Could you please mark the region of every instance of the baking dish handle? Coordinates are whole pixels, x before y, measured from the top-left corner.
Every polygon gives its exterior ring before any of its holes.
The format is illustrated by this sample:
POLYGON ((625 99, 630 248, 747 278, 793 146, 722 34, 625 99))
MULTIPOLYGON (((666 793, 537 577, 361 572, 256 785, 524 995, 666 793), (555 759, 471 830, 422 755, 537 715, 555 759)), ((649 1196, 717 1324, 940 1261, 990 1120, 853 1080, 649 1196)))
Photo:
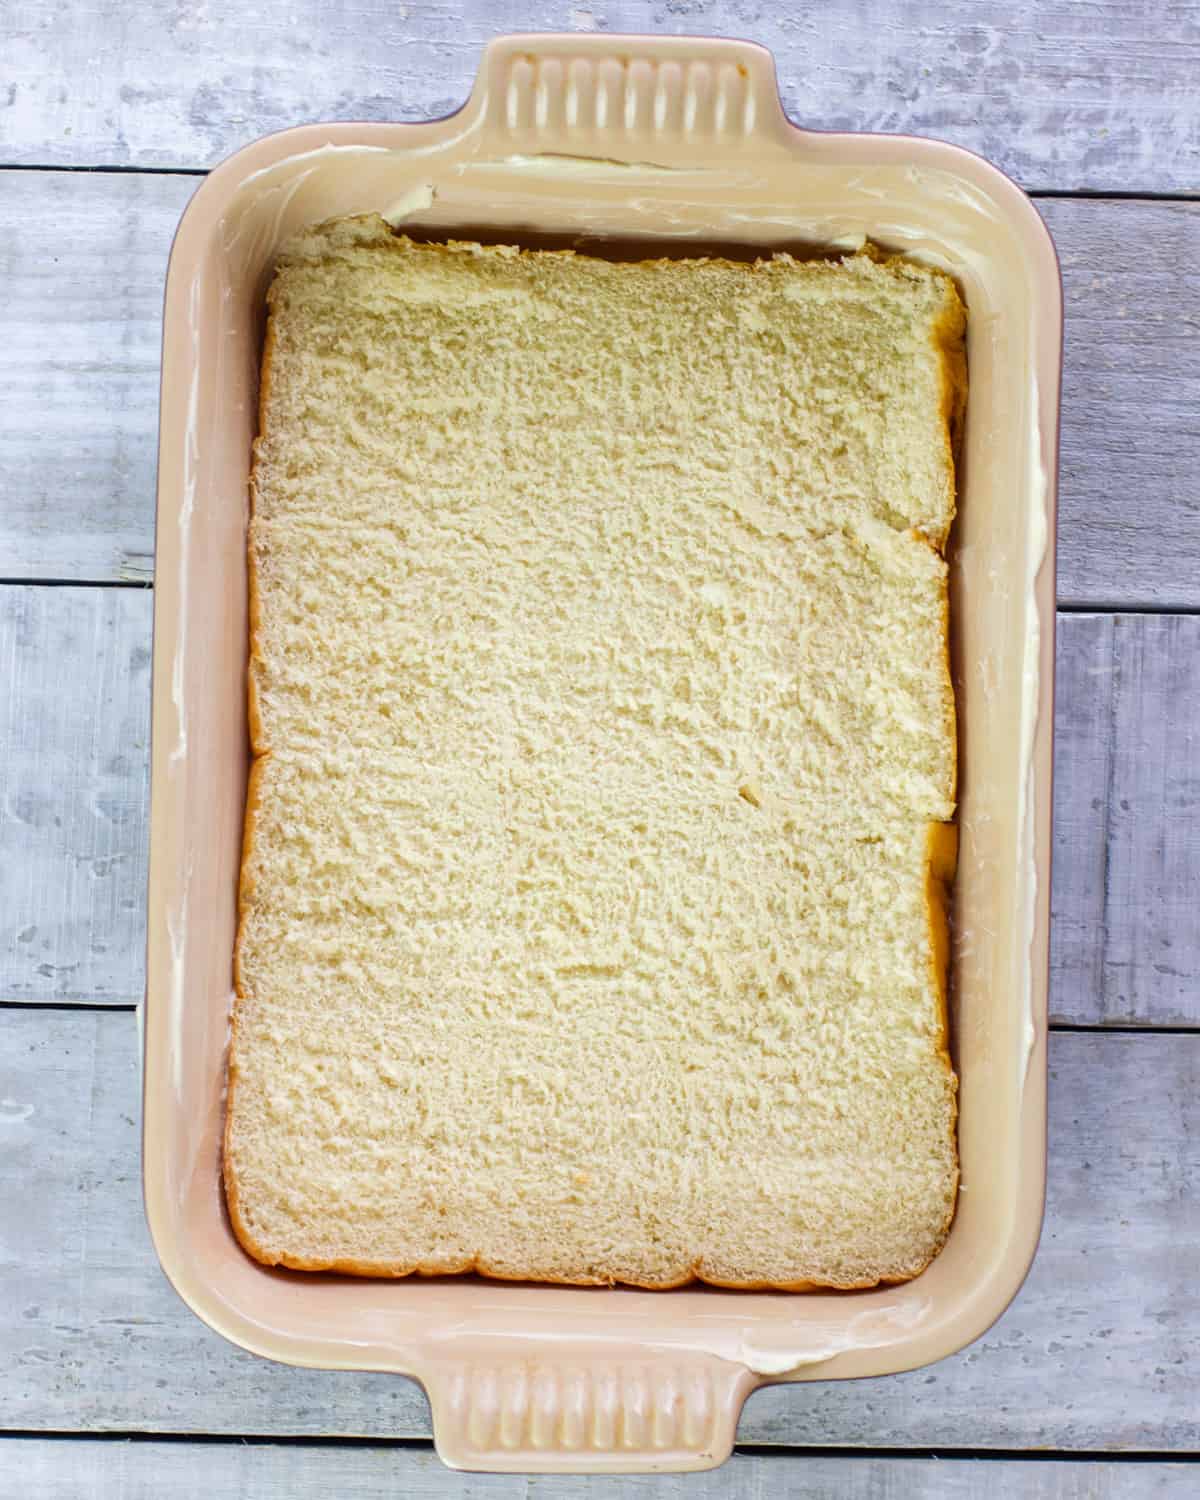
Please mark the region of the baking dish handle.
POLYGON ((757 149, 793 133, 779 98, 774 58, 768 50, 753 43, 723 38, 558 34, 501 36, 486 45, 474 95, 484 147, 502 153, 550 153, 558 157, 600 160, 609 164, 669 165, 677 156, 695 166, 698 147, 707 157, 738 154, 752 137, 757 149))
POLYGON ((640 1472, 697 1470, 715 1467, 731 1455, 740 1408, 758 1380, 746 1367, 704 1353, 647 1351, 622 1357, 609 1350, 586 1354, 577 1347, 559 1354, 525 1345, 525 1350, 436 1359, 423 1378, 432 1408, 435 1445, 442 1460, 455 1469, 503 1472, 640 1472))

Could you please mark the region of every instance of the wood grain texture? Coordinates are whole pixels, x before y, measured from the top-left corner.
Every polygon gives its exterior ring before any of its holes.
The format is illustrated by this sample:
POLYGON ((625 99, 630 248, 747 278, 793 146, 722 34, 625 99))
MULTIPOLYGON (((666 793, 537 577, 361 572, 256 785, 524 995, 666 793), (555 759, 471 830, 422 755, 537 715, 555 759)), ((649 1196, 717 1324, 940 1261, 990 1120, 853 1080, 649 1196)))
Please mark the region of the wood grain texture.
MULTIPOLYGON (((932 1368, 883 1379, 770 1388, 751 1397, 738 1432, 743 1444, 1181 1451, 1200 1447, 1194 1375, 1200 1347, 1200 1037, 1059 1032, 1051 1043, 1051 1158, 1047 1225, 1031 1278, 1008 1314, 969 1350, 932 1368)), ((56 1431, 428 1436, 428 1409, 419 1388, 398 1376, 294 1370, 243 1353, 211 1333, 174 1297, 157 1267, 142 1215, 139 1181, 136 1024, 131 1012, 14 1011, 0 1028, 0 1203, 0 1270, 6 1314, 0 1321, 0 1410, 9 1428, 56 1431)))
POLYGON ((0 98, 0 159, 8 163, 206 167, 262 132, 317 119, 405 120, 449 114, 469 91, 482 43, 493 34, 524 30, 699 33, 753 37, 776 52, 785 107, 795 120, 817 127, 931 134, 958 142, 991 158, 1029 187, 1185 190, 1197 187, 1200 106, 1194 84, 1200 65, 1200 18, 1192 0, 1144 7, 1129 0, 1018 0, 1003 8, 988 0, 940 8, 909 0, 776 10, 748 0, 503 0, 484 5, 475 0, 342 0, 293 0, 284 14, 275 6, 231 0, 183 0, 116 7, 95 1, 49 0, 40 6, 6 6, 0 26, 0 54, 7 58, 0 98))
POLYGON ((1200 1017, 1200 618, 1174 615, 1060 616, 1056 718, 1055 859, 1052 905, 1052 989, 1056 1016, 1067 994, 1087 999, 1069 1009, 1073 1017, 1103 1024, 1197 1024, 1200 1017))
MULTIPOLYGON (((1032 189, 1196 193, 1200 186, 1200 3, 972 0, 941 10, 913 0, 767 12, 752 0, 414 0, 296 0, 288 9, 220 0, 46 1, 0 9, 0 163, 204 167, 266 130, 315 118, 414 119, 450 111, 465 97, 487 35, 517 28, 723 32, 753 36, 776 50, 786 108, 802 124, 931 133, 979 149, 1032 189)), ((931 1369, 885 1380, 770 1389, 750 1401, 739 1434, 745 1444, 1165 1451, 1200 1450, 1194 1371, 1200 1351, 1200 1036, 1055 1035, 1052 1039, 1050 1208, 1038 1262, 1019 1301, 974 1348, 931 1369)), ((426 1435, 429 1412, 418 1388, 399 1378, 292 1370, 252 1358, 209 1333, 167 1289, 147 1240, 139 1197, 136 1025, 128 1012, 0 1012, 0 1421, 11 1428, 68 1432, 426 1435)), ((0 386, 0 579, 145 580, 151 576, 160 299, 169 240, 196 178, 0 171, 0 386)), ((133 591, 2 589, 0 605, 0 1000, 129 1002, 142 992, 149 598, 133 591)), ((1061 619, 1051 1004, 1060 1022, 1200 1024, 1200 619, 1109 614, 1061 619)), ((1200 203, 1042 200, 1062 256, 1067 316, 1059 597, 1073 607, 1200 609, 1200 203)), ((1198 1492, 1196 1464, 838 1458, 745 1453, 711 1476, 571 1480, 449 1475, 427 1450, 368 1444, 311 1447, 0 1438, 0 1493, 79 1497, 467 1496, 684 1495, 1177 1500, 1198 1492)))
POLYGON ((140 589, 3 587, 0 596, 0 1000, 127 1002, 140 991, 145 931, 146 827, 148 782, 151 595, 140 589))
MULTIPOLYGON (((196 179, 164 176, 0 173, 0 264, 9 294, 0 305, 0 381, 8 395, 0 411, 0 579, 144 580, 152 567, 160 303, 170 238, 196 179)), ((1200 204, 1046 200, 1038 205, 1056 237, 1063 262, 1068 315, 1060 508, 1060 596, 1070 605, 1200 607, 1200 204)))
POLYGON ((16 1438, 0 1441, 0 1489, 48 1500, 245 1500, 497 1500, 716 1500, 938 1500, 1188 1500, 1195 1495, 1196 1467, 1177 1463, 936 1460, 737 1454, 721 1469, 693 1475, 568 1476, 466 1475, 448 1471, 430 1450, 381 1445, 311 1446, 176 1443, 16 1438))
POLYGON ((1193 608, 1200 606, 1200 204, 1043 200, 1037 205, 1056 240, 1062 268, 1065 318, 1058 569, 1060 603, 1087 606, 1193 608))
POLYGON ((0 301, 0 441, 0 577, 147 581, 152 574, 162 292, 168 253, 176 221, 198 180, 185 177, 0 173, 0 271, 7 293, 0 301))
MULTIPOLYGON (((0 870, 0 999, 135 1003, 143 989, 150 599, 142 590, 0 587, 0 659, 7 667, 7 689, 0 703, 0 787, 4 790, 6 858, 0 870)), ((1060 615, 1051 989, 1052 1018, 1066 1024, 1200 1024, 1200 679, 1200 619, 1194 616, 1060 615)))
MULTIPOLYGON (((140 590, 0 588, 0 660, 8 669, 0 705, 0 785, 4 792, 6 860, 0 864, 0 999, 128 1004, 141 999, 143 984, 150 598, 140 590)), ((1200 1025, 1200 661, 1200 617, 1067 614, 1059 617, 1055 837, 1052 899, 1051 1006, 1054 1021, 1077 1024, 1200 1025)))

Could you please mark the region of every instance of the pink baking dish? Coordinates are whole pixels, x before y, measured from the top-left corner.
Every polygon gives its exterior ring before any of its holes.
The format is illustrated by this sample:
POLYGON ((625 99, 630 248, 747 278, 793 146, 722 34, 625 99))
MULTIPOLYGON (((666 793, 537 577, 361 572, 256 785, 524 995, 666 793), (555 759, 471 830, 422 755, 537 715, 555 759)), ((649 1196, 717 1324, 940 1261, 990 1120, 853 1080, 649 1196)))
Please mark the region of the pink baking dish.
POLYGON ((1056 254, 1034 207, 1004 175, 966 151, 926 140, 800 130, 782 114, 771 55, 748 43, 711 39, 543 35, 503 38, 488 45, 475 89, 460 113, 427 124, 306 126, 244 148, 207 178, 185 211, 172 252, 166 290, 159 463, 144 1124, 144 1193, 155 1245, 169 1279, 201 1318, 244 1348, 297 1365, 395 1371, 425 1384, 441 1457, 460 1468, 515 1470, 662 1470, 712 1467, 728 1456, 744 1397, 763 1382, 831 1379, 896 1372, 944 1357, 983 1333, 1016 1294, 1038 1243, 1044 1187, 1056 458, 1062 315, 1056 254), (266 1270, 241 1251, 224 1212, 219 1170, 225 1056, 248 749, 245 718, 247 489, 266 289, 281 241, 306 223, 375 209, 412 230, 519 242, 638 241, 647 253, 696 253, 698 247, 852 248, 865 237, 950 269, 969 304, 970 395, 952 560, 953 652, 961 731, 960 868, 954 895, 952 1042, 961 1082, 962 1197, 946 1249, 913 1283, 857 1293, 752 1294, 699 1287, 664 1293, 488 1283, 470 1278, 384 1282, 266 1270))

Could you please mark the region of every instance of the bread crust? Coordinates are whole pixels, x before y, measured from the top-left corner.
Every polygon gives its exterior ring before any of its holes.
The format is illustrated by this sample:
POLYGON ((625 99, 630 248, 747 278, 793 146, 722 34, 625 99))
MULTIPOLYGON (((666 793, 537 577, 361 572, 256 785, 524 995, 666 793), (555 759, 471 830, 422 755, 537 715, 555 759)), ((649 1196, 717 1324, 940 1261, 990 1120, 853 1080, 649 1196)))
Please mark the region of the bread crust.
MULTIPOLYGON (((251 869, 270 746, 266 743, 256 675, 266 662, 261 648, 262 598, 252 523, 247 532, 248 629, 247 712, 251 759, 248 775, 234 960, 234 1004, 231 1017, 224 1130, 222 1134, 222 1175, 229 1221, 240 1244, 251 1257, 265 1266, 378 1279, 398 1279, 473 1274, 495 1281, 668 1290, 699 1283, 732 1290, 799 1292, 822 1290, 850 1291, 903 1283, 919 1275, 939 1253, 948 1236, 957 1203, 958 1171, 956 1150, 957 1088, 949 1046, 948 997, 949 971, 949 896, 956 866, 957 826, 933 821, 928 828, 926 851, 926 906, 932 976, 938 1000, 940 1020, 939 1054, 954 1086, 949 1132, 956 1166, 947 1214, 929 1255, 908 1273, 856 1280, 738 1281, 707 1274, 698 1258, 678 1277, 652 1281, 616 1276, 565 1276, 535 1271, 518 1274, 499 1269, 480 1254, 447 1263, 372 1261, 350 1258, 324 1259, 269 1252, 256 1238, 245 1218, 232 1153, 232 1129, 237 1086, 240 1012, 246 997, 242 960, 245 926, 254 888, 251 869)), ((948 291, 947 305, 932 334, 940 371, 940 407, 947 477, 952 499, 956 493, 956 461, 966 404, 967 370, 964 340, 966 312, 951 276, 937 270, 948 291)), ((259 447, 266 434, 277 334, 273 284, 269 292, 258 404, 258 431, 249 483, 251 524, 257 514, 259 447)), ((948 582, 942 578, 942 648, 946 687, 945 724, 952 755, 946 799, 955 801, 957 774, 957 716, 951 671, 948 582)), ((955 508, 951 505, 946 526, 937 534, 917 533, 938 555, 943 557, 955 508)), ((891 268, 908 265, 902 256, 888 256, 869 244, 865 250, 878 264, 891 268)), ((644 269, 672 266, 672 259, 661 257, 637 263, 644 269)), ((742 263, 711 256, 709 263, 735 267, 742 263)), ((448 255, 455 253, 450 244, 426 247, 448 255)), ((538 252, 573 258, 575 250, 538 252)))
POLYGON ((534 1283, 581 1287, 626 1287, 654 1291, 675 1290, 698 1283, 731 1290, 801 1292, 821 1290, 850 1291, 904 1283, 922 1272, 939 1251, 945 1238, 922 1264, 908 1274, 850 1281, 816 1280, 781 1282, 768 1280, 736 1281, 707 1274, 697 1261, 680 1277, 650 1282, 629 1277, 563 1276, 548 1272, 510 1273, 490 1265, 482 1256, 443 1264, 433 1263, 370 1262, 350 1258, 318 1259, 290 1255, 285 1252, 273 1257, 255 1240, 242 1215, 235 1174, 225 1172, 226 1197, 231 1222, 240 1243, 250 1256, 267 1267, 392 1280, 474 1274, 488 1280, 515 1283, 534 1283))
MULTIPOLYGON (((261 1263, 270 1264, 255 1240, 242 1214, 236 1174, 232 1164, 231 1141, 238 1076, 238 1038, 241 1006, 246 998, 242 960, 245 925, 254 883, 251 871, 256 825, 262 801, 262 782, 268 751, 265 745, 255 677, 255 664, 262 661, 260 645, 262 617, 261 597, 251 523, 246 540, 249 646, 246 683, 248 736, 251 751, 243 826, 242 858, 239 872, 237 924, 233 959, 234 999, 231 1016, 226 1079, 225 1121, 222 1136, 222 1175, 228 1213, 236 1236, 243 1248, 261 1263)), ((269 310, 261 366, 258 411, 259 439, 264 435, 275 348, 276 334, 273 312, 269 310)), ((249 485, 250 523, 256 511, 258 448, 256 441, 249 485)))
MULTIPOLYGON (((928 839, 927 914, 934 985, 938 997, 941 1028, 939 1051, 954 1088, 948 1134, 954 1159, 953 1183, 946 1214, 931 1261, 946 1243, 957 1207, 960 1172, 956 1138, 958 1111, 958 1085, 950 1050, 949 1000, 950 954, 950 899, 957 866, 958 832, 957 823, 932 823, 928 839)), ((944 434, 946 467, 956 507, 958 495, 957 470, 964 428, 968 383, 967 351, 965 346, 966 310, 952 279, 945 275, 949 296, 944 314, 934 327, 933 338, 941 376, 941 418, 944 434)), ((952 756, 948 800, 957 803, 958 757, 957 708, 952 673, 949 584, 945 576, 942 587, 942 634, 947 710, 946 730, 952 756)), ((944 555, 949 536, 949 526, 936 542, 938 552, 944 555)))

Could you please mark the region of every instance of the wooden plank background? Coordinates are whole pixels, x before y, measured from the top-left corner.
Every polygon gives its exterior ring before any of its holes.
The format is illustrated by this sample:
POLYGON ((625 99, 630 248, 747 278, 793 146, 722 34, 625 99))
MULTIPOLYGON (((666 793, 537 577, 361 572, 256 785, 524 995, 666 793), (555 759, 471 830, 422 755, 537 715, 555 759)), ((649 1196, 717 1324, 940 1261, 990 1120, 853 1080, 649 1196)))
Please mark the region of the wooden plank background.
MULTIPOLYGON (((10 859, 0 864, 0 1000, 133 1004, 143 992, 151 598, 145 589, 0 587, 0 726, 0 794, 11 811, 6 840, 10 859)), ((1200 1023, 1200 763, 1200 618, 1193 615, 1063 613, 1059 616, 1051 1014, 1063 1024, 1183 1025, 1200 1023)))
POLYGON ((0 812, 0 1433, 0 1493, 59 1497, 488 1496, 805 1496, 1134 1500, 1200 1494, 1200 921, 1200 0, 964 0, 952 6, 892 0, 765 7, 750 0, 150 0, 43 0, 0 7, 0 812), (934 134, 983 152, 1032 191, 1060 249, 1067 314, 1061 481, 1049 1200, 1043 1241, 1026 1289, 995 1327, 959 1356, 902 1377, 769 1388, 748 1402, 738 1436, 751 1449, 711 1476, 574 1481, 451 1475, 423 1447, 429 1412, 419 1388, 398 1377, 294 1370, 253 1358, 210 1333, 166 1286, 139 1205, 137 1014, 143 979, 148 690, 160 309, 166 255, 178 215, 207 167, 264 131, 316 119, 414 119, 449 112, 467 95, 486 36, 522 28, 750 35, 775 50, 785 107, 802 124, 934 134))
POLYGON ((483 41, 497 33, 526 30, 699 33, 751 36, 774 50, 789 115, 812 127, 928 134, 953 140, 988 156, 1031 188, 1194 190, 1200 133, 1200 34, 1193 4, 1129 0, 1019 0, 938 7, 916 0, 871 0, 775 7, 737 0, 500 0, 464 5, 450 0, 290 0, 286 7, 235 0, 176 0, 170 4, 77 4, 75 0, 44 0, 44 4, 11 6, 0 32, 0 54, 7 53, 0 150, 5 161, 35 164, 205 168, 259 134, 311 119, 401 120, 446 115, 467 97, 483 41))
POLYGON ((5 808, 4 857, 0 862, 0 999, 128 1004, 142 996, 144 971, 148 793, 151 594, 145 589, 41 588, 9 585, 0 588, 0 803, 5 808))
MULTIPOLYGON (((741 1443, 848 1447, 1183 1451, 1200 1449, 1200 1412, 1194 1377, 1200 1358, 1200 1214, 1200 1036, 1110 1034, 1060 1032, 1051 1036, 1051 1152, 1046 1227, 1030 1279, 1009 1312, 968 1350, 927 1369, 876 1379, 772 1387, 749 1400, 738 1431, 741 1443)), ((391 1375, 301 1370, 266 1362, 223 1341, 181 1304, 159 1271, 141 1214, 135 1017, 131 1011, 10 1011, 0 1032, 0 1121, 7 1145, 0 1159, 0 1264, 10 1316, 0 1319, 0 1405, 7 1425, 20 1429, 317 1436, 423 1437, 430 1432, 426 1400, 415 1383, 391 1375)))
MULTIPOLYGON (((158 359, 163 278, 173 227, 199 179, 174 176, 0 172, 0 268, 11 294, 0 303, 0 383, 11 395, 0 407, 0 471, 11 497, 0 513, 0 578, 112 581, 148 581, 152 567, 158 359)), ((1046 199, 1037 204, 1057 240, 1063 269, 1067 322, 1060 504, 1059 596, 1065 606, 1200 608, 1200 402, 1200 203, 1046 199)))
POLYGON ((69 1445, 64 1463, 63 1444, 31 1438, 0 1445, 0 1485, 10 1479, 14 1493, 34 1494, 43 1500, 163 1500, 331 1500, 366 1500, 389 1495, 409 1500, 694 1500, 918 1500, 1192 1500, 1197 1479, 1196 1467, 1182 1463, 980 1461, 957 1459, 806 1457, 798 1463, 774 1455, 738 1454, 722 1471, 680 1476, 540 1477, 453 1474, 430 1453, 401 1446, 359 1445, 314 1448, 264 1444, 230 1447, 185 1443, 81 1441, 69 1445))

